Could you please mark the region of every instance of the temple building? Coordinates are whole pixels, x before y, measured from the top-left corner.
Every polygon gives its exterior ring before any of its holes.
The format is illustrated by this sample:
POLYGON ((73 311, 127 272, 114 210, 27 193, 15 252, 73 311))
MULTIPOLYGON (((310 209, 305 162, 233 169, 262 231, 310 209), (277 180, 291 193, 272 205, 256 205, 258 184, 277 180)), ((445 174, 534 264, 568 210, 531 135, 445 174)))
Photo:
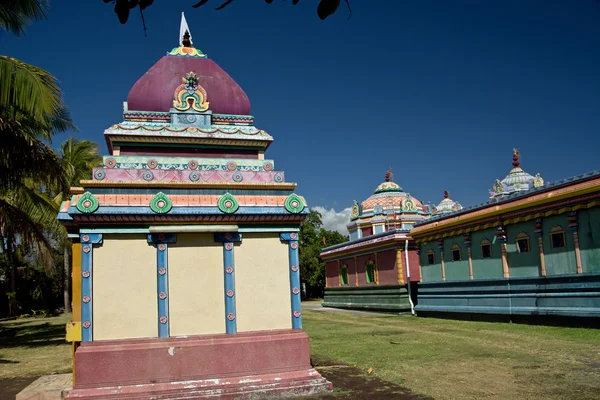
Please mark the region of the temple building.
POLYGON ((244 398, 271 395, 313 394, 331 389, 331 385, 311 367, 308 336, 302 329, 298 251, 298 227, 309 211, 304 198, 295 192, 297 184, 286 182, 284 172, 276 170, 274 161, 264 157, 273 137, 256 126, 245 91, 217 64, 194 46, 189 29, 182 15, 180 45, 158 60, 132 87, 123 106, 123 119, 103 132, 109 150, 102 167, 94 169, 92 180, 81 181, 69 201, 63 202, 58 218, 67 228, 73 243, 73 323, 68 325, 67 338, 74 343, 74 386, 67 398, 196 398, 211 397, 244 398))
POLYGON ((488 202, 447 213, 440 213, 417 223, 409 234, 418 244, 422 278, 418 288, 417 315, 442 315, 459 318, 490 317, 516 321, 520 320, 574 317, 590 321, 600 316, 600 170, 551 183, 545 184, 539 174, 533 177, 519 167, 519 153, 515 150, 513 157, 513 168, 503 180, 496 180, 488 202))
POLYGON ((431 215, 430 207, 425 205, 405 191, 393 181, 391 171, 387 172, 384 182, 379 185, 371 196, 360 204, 355 200, 351 213, 351 220, 347 226, 350 236, 350 241, 323 249, 320 257, 326 264, 326 285, 323 306, 330 307, 368 309, 394 311, 411 311, 410 284, 416 285, 420 278, 418 259, 414 242, 408 234, 413 226, 431 215))

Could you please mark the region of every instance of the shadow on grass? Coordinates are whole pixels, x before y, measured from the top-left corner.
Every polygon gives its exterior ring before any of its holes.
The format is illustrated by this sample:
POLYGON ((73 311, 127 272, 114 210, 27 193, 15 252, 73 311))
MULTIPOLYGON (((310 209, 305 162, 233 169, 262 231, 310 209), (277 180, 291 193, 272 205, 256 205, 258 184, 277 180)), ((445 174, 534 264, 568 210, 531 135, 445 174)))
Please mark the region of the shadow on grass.
POLYGON ((26 326, 20 326, 24 323, 9 323, 0 325, 0 349, 4 348, 19 347, 27 347, 31 348, 35 347, 65 344, 65 328, 61 325, 51 324, 46 322, 42 324, 26 326))

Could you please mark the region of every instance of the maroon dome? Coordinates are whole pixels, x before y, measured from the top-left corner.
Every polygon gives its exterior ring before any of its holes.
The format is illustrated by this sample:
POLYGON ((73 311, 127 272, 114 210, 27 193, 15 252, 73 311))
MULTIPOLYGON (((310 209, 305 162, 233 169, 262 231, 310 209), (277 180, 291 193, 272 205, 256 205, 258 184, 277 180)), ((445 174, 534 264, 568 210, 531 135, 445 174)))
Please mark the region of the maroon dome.
POLYGON ((210 110, 215 114, 250 115, 250 103, 248 97, 242 89, 223 69, 210 59, 204 58, 191 58, 176 56, 164 56, 145 73, 132 87, 127 97, 128 109, 134 111, 150 111, 167 112, 173 107, 173 96, 176 88, 182 83, 182 79, 187 73, 192 72, 196 73, 199 79, 199 83, 206 91, 210 110))

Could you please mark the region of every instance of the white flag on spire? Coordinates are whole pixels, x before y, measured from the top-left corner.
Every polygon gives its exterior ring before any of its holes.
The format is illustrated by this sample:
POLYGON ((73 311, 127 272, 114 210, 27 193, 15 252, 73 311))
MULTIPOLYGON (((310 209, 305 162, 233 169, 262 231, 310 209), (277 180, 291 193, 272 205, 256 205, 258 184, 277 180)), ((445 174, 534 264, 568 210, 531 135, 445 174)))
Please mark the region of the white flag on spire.
POLYGON ((180 29, 180 33, 179 38, 180 46, 183 46, 183 37, 185 32, 188 31, 190 38, 189 36, 190 43, 193 43, 191 33, 184 15, 184 12, 182 12, 181 22, 180 29))

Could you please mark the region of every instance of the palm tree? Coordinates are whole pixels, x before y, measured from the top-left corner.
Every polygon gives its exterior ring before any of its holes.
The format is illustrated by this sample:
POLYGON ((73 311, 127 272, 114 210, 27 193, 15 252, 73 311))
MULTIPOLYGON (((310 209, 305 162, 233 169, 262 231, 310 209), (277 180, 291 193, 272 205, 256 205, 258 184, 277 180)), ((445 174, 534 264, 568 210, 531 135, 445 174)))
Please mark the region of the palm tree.
MULTIPOLYGON (((86 179, 91 179, 92 173, 92 168, 102 165, 102 157, 98 154, 99 148, 95 142, 88 140, 80 140, 70 137, 62 143, 60 154, 67 183, 67 187, 71 187, 78 186, 80 181, 86 179)), ((71 243, 65 234, 63 242, 64 254, 64 278, 63 291, 65 312, 71 312, 70 291, 70 279, 71 249, 71 243)), ((58 205, 69 197, 69 191, 66 190, 59 193, 55 198, 55 203, 58 205)))
MULTIPOLYGON (((52 245, 47 237, 62 237, 60 225, 55 222, 56 208, 48 194, 50 190, 62 192, 67 190, 68 184, 61 160, 49 144, 55 134, 74 128, 68 112, 62 102, 62 95, 55 77, 42 69, 8 56, 0 55, 0 239, 9 261, 18 245, 49 257, 52 245)), ((41 0, 3 0, 0 4, 0 27, 20 37, 30 19, 43 19, 48 2, 41 0)), ((14 261, 11 265, 11 293, 16 291, 14 261)), ((13 295, 10 302, 13 314, 16 301, 13 295)))

